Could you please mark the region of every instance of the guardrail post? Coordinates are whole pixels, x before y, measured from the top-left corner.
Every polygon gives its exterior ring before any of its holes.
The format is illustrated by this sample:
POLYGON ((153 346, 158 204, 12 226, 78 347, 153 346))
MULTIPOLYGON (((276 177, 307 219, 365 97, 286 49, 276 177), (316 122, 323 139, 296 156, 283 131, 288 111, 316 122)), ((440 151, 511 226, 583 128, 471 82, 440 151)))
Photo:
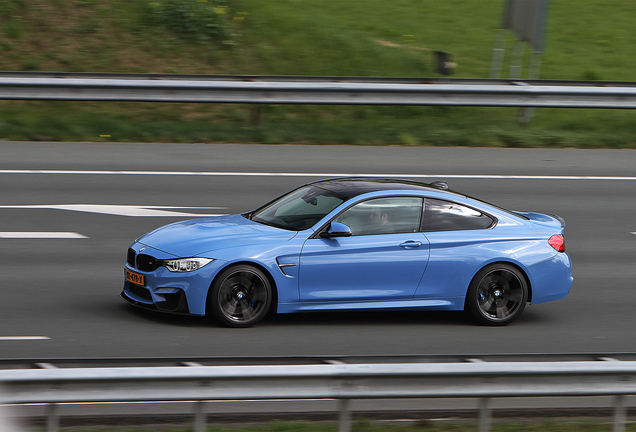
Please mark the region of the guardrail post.
POLYGON ((339 421, 339 432, 351 432, 351 422, 352 418, 350 410, 350 399, 339 399, 339 410, 340 414, 339 421))
POLYGON ((625 395, 618 395, 614 397, 614 423, 613 432, 625 432, 626 416, 625 395))
POLYGON ((492 419, 490 405, 490 398, 480 398, 478 403, 479 409, 479 432, 489 432, 491 427, 492 419))
POLYGON ((47 432, 59 432, 59 424, 58 405, 54 403, 51 403, 46 406, 47 428, 47 432))
POLYGON ((195 417, 194 432, 205 432, 206 422, 206 415, 204 409, 204 401, 195 401, 195 417))

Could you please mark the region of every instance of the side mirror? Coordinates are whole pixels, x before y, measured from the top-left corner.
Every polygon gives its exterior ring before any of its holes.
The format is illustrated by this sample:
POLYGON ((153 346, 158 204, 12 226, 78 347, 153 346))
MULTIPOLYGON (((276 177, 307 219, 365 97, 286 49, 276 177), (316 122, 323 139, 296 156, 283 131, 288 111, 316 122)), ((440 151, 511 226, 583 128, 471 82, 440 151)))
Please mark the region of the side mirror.
POLYGON ((348 237, 352 235, 351 229, 346 225, 336 222, 332 222, 328 230, 320 233, 320 237, 325 238, 344 237, 348 237))

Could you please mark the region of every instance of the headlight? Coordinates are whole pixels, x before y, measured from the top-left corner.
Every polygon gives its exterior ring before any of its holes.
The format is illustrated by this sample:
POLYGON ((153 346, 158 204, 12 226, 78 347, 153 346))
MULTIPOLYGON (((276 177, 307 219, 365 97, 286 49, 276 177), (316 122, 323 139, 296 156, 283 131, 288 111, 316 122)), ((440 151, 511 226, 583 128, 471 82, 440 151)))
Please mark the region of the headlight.
POLYGON ((166 260, 163 261, 162 266, 166 267, 169 271, 174 272, 191 272, 199 269, 203 267, 213 261, 213 259, 203 258, 184 258, 186 259, 166 260))

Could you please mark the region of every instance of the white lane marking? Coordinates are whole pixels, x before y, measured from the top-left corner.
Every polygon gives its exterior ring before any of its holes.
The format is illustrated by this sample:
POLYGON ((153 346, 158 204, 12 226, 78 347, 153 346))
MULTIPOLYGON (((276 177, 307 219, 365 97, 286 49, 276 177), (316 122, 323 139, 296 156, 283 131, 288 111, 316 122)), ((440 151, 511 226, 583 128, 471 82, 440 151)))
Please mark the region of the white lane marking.
POLYGON ((209 214, 172 211, 165 209, 221 209, 225 207, 184 207, 162 206, 143 206, 121 205, 74 204, 61 204, 59 205, 12 205, 0 206, 0 209, 53 209, 93 213, 135 217, 163 217, 167 216, 174 217, 204 217, 221 216, 221 214, 209 214))
POLYGON ((636 232, 632 232, 630 233, 636 235, 636 232))
POLYGON ((48 340, 52 339, 50 337, 42 336, 0 336, 0 341, 17 341, 38 340, 48 340))
POLYGON ((0 232, 0 238, 11 239, 73 239, 88 238, 88 237, 78 233, 74 232, 0 232))
POLYGON ((624 181, 636 181, 636 176, 569 176, 525 175, 452 175, 430 174, 381 174, 321 173, 294 173, 272 172, 199 172, 177 171, 114 171, 50 170, 0 170, 0 174, 64 174, 87 175, 146 175, 169 176, 236 176, 259 177, 319 177, 323 178, 340 177, 367 177, 430 178, 476 179, 511 179, 534 180, 601 180, 624 181))

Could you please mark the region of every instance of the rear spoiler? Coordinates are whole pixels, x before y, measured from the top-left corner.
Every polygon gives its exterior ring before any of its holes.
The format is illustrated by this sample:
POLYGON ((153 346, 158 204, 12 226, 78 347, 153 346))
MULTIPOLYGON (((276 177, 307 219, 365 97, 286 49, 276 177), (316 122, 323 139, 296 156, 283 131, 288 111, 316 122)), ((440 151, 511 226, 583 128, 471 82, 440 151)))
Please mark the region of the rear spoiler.
POLYGON ((546 215, 554 218, 560 222, 561 226, 561 228, 565 228, 565 223, 564 219, 559 216, 558 215, 545 213, 546 215))
POLYGON ((557 225, 553 222, 558 222, 563 230, 565 226, 565 220, 557 215, 545 213, 527 212, 513 212, 530 220, 542 223, 547 223, 553 226, 557 225))

